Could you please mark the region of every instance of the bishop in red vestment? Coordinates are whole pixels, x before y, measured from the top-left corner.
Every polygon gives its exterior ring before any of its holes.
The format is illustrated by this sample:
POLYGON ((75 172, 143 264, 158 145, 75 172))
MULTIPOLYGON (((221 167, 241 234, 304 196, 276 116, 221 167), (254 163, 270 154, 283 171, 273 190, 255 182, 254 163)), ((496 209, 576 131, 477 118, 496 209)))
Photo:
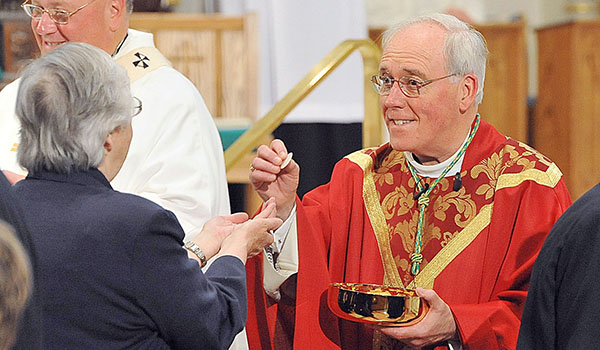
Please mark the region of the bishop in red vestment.
POLYGON ((525 144, 506 137, 480 118, 477 111, 483 85, 483 74, 473 62, 484 61, 487 50, 479 33, 451 16, 435 15, 409 21, 391 29, 385 38, 380 74, 372 80, 381 97, 381 103, 391 141, 377 148, 365 149, 348 155, 336 165, 329 183, 310 192, 300 201, 295 195, 299 168, 295 161, 281 170, 287 151, 281 141, 275 140, 270 147, 261 145, 251 167, 251 181, 262 198, 276 197, 279 217, 291 221, 291 234, 283 235, 284 247, 274 247, 282 254, 268 254, 270 259, 252 259, 247 264, 250 306, 247 326, 250 348, 339 349, 396 349, 411 348, 514 349, 532 266, 543 242, 554 223, 571 203, 561 172, 553 162, 525 144), (415 288, 432 307, 423 320, 410 327, 367 327, 359 323, 339 319, 328 310, 326 293, 330 282, 361 282, 415 288), (276 291, 265 291, 263 286, 271 285, 262 275, 268 270, 280 270, 277 259, 293 265, 276 291), (285 246, 294 248, 298 258, 288 259, 285 246), (461 51, 452 50, 458 41, 461 51))

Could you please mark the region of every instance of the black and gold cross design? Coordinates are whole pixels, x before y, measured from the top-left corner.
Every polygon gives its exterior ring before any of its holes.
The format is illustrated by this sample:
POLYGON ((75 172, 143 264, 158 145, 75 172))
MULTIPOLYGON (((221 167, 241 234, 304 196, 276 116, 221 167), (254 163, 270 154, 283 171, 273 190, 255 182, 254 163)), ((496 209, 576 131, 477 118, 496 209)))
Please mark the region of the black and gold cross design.
POLYGON ((139 60, 134 61, 133 64, 136 67, 141 67, 145 69, 149 67, 149 65, 145 62, 151 60, 146 56, 140 53, 141 52, 137 52, 134 54, 139 60))

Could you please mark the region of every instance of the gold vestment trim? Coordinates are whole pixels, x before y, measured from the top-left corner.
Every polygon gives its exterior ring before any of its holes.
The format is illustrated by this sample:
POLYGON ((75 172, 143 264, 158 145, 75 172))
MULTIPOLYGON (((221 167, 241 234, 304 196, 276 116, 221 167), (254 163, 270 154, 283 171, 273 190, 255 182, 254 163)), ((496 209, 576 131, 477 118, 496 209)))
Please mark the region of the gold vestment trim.
POLYGON ((471 221, 471 222, 443 247, 416 277, 408 288, 422 287, 428 289, 433 289, 435 279, 454 259, 458 255, 489 225, 491 219, 493 204, 486 204, 481 208, 479 212, 471 221))
MULTIPOLYGON (((381 206, 379 195, 376 189, 372 171, 373 161, 372 157, 362 151, 358 151, 347 156, 348 159, 361 167, 364 173, 363 186, 363 199, 376 236, 385 273, 384 284, 400 287, 404 287, 401 279, 391 250, 387 225, 381 206)), ((435 278, 490 224, 493 210, 493 202, 483 206, 473 220, 440 250, 407 287, 412 288, 419 287, 433 289, 435 278)), ((504 174, 498 177, 495 191, 504 188, 515 187, 528 180, 533 181, 543 186, 554 187, 560 180, 563 175, 555 163, 551 163, 546 171, 535 169, 528 169, 516 174, 504 174)))
POLYGON ((379 249, 384 271, 384 277, 383 284, 404 288, 401 278, 392 253, 388 231, 387 223, 381 207, 379 194, 376 189, 372 171, 373 163, 373 158, 362 150, 351 154, 345 157, 359 166, 363 171, 363 198, 366 210, 378 243, 379 249))
MULTIPOLYGON (((423 288, 432 289, 434 284, 435 278, 480 234, 490 223, 493 210, 493 203, 483 206, 473 220, 449 242, 445 247, 441 249, 409 286, 409 288, 414 288, 418 286, 423 288)), ((498 179, 495 191, 504 188, 515 187, 526 181, 533 181, 543 186, 553 187, 557 184, 562 176, 562 174, 556 164, 551 163, 547 170, 543 171, 536 169, 528 169, 516 174, 503 174, 498 179)))
POLYGON ((563 175, 555 163, 551 163, 546 171, 542 171, 537 169, 528 169, 519 173, 511 174, 503 174, 497 179, 496 191, 503 188, 515 187, 519 185, 523 182, 529 180, 533 181, 541 185, 551 187, 555 187, 563 175))

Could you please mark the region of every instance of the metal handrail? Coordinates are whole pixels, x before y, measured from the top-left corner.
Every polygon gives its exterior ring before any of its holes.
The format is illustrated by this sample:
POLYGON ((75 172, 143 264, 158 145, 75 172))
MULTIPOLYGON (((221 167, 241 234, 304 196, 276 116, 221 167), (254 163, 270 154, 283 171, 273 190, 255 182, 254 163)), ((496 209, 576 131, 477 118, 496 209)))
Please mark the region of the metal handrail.
POLYGON ((363 147, 375 146, 381 144, 383 132, 379 106, 379 96, 371 87, 370 77, 378 72, 381 50, 372 40, 346 40, 332 50, 299 82, 268 112, 234 142, 224 153, 226 169, 228 170, 244 156, 256 148, 265 137, 273 132, 283 121, 287 114, 352 53, 356 50, 360 52, 363 60, 364 74, 364 110, 365 114, 363 124, 363 147))

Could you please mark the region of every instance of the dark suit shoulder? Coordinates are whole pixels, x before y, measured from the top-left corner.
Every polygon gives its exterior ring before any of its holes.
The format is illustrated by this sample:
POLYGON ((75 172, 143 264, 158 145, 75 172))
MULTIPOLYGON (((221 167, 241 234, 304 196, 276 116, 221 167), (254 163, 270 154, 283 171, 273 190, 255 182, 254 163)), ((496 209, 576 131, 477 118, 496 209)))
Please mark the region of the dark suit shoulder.
POLYGON ((141 234, 158 232, 175 234, 179 240, 183 240, 184 233, 182 228, 174 213, 147 199, 137 195, 115 191, 110 191, 107 195, 100 200, 100 204, 108 208, 104 214, 117 222, 130 224, 135 226, 139 229, 141 234))
POLYGON ((134 194, 119 192, 114 190, 109 192, 105 200, 110 203, 114 203, 113 210, 118 211, 133 209, 141 216, 151 216, 161 212, 167 212, 172 214, 171 212, 154 202, 150 200, 134 194))
MULTIPOLYGON (((101 232, 105 236, 113 237, 112 241, 124 246, 130 246, 131 240, 142 234, 147 234, 162 228, 179 239, 183 239, 184 233, 174 214, 149 200, 133 194, 124 193, 113 190, 110 186, 99 185, 92 181, 84 184, 69 182, 59 182, 29 178, 12 187, 15 195, 21 202, 26 209, 26 217, 30 217, 32 223, 41 225, 44 220, 54 223, 58 228, 63 223, 69 223, 72 230, 93 233, 93 231, 101 232), (156 227, 158 222, 160 227, 156 227)), ((40 233, 44 228, 39 226, 40 233)))
POLYGON ((557 221, 547 239, 552 243, 560 243, 562 245, 563 241, 569 240, 571 244, 580 241, 589 241, 592 235, 581 235, 583 234, 573 235, 577 232, 586 232, 595 231, 600 233, 600 184, 598 184, 573 203, 557 221))

